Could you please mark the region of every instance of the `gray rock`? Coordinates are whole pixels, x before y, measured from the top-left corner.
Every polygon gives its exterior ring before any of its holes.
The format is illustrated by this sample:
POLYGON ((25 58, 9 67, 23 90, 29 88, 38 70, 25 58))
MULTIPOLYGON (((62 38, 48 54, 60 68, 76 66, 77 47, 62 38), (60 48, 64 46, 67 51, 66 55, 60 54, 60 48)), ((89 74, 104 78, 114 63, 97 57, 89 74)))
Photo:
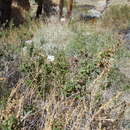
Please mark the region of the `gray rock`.
POLYGON ((85 13, 80 15, 80 19, 82 20, 89 21, 87 20, 97 19, 101 17, 102 15, 100 12, 94 9, 91 9, 91 11, 90 9, 86 15, 85 13))
POLYGON ((125 40, 130 41, 130 30, 125 34, 124 38, 125 40))
POLYGON ((101 12, 100 12, 95 9, 92 9, 88 11, 88 16, 95 17, 96 18, 100 18, 102 16, 101 12))
POLYGON ((126 46, 129 50, 130 48, 130 28, 128 31, 127 29, 127 33, 126 31, 124 35, 124 39, 126 42, 126 46))

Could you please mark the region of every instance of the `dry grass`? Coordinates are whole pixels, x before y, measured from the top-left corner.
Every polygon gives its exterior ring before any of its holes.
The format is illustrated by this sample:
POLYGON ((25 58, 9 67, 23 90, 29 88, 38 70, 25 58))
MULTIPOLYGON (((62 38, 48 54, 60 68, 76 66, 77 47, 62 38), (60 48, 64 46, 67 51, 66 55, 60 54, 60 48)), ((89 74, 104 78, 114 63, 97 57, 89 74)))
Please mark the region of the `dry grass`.
POLYGON ((104 26, 110 28, 114 30, 120 30, 127 29, 129 25, 130 16, 129 13, 130 5, 126 4, 120 5, 122 4, 117 4, 115 5, 111 5, 110 8, 108 8, 104 15, 103 19, 102 21, 104 26))
MULTIPOLYGON (((100 28, 101 23, 96 23, 95 25, 87 23, 75 22, 68 25, 63 25, 52 19, 52 22, 46 25, 41 22, 39 23, 31 21, 29 25, 24 25, 19 28, 15 28, 8 30, 2 31, 1 38, 1 45, 6 47, 13 46, 12 48, 7 48, 10 52, 4 50, 2 54, 2 62, 9 63, 3 67, 5 71, 1 74, 6 76, 6 68, 10 68, 10 64, 13 65, 9 57, 9 54, 15 54, 20 58, 13 58, 13 61, 17 63, 17 66, 11 68, 17 69, 21 75, 12 88, 8 89, 10 82, 7 86, 5 82, 0 83, 5 87, 1 89, 3 93, 7 91, 10 93, 5 96, 0 93, 1 97, 7 99, 3 109, 0 109, 0 128, 3 130, 34 130, 78 130, 119 130, 124 129, 128 126, 124 126, 126 112, 128 109, 128 103, 123 98, 125 91, 121 90, 128 84, 126 78, 125 81, 121 78, 117 79, 119 75, 114 73, 117 62, 118 53, 124 45, 124 41, 122 39, 117 33, 113 33, 112 29, 100 28), (53 55, 55 60, 51 62, 48 61, 48 55, 53 55), (118 84, 119 80, 124 83, 122 85, 118 84), (18 51, 17 52, 14 48, 13 51, 10 49, 17 47, 18 51), (31 40, 31 43, 26 43, 27 40, 31 40)), ((14 74, 13 78, 16 78, 14 74)))

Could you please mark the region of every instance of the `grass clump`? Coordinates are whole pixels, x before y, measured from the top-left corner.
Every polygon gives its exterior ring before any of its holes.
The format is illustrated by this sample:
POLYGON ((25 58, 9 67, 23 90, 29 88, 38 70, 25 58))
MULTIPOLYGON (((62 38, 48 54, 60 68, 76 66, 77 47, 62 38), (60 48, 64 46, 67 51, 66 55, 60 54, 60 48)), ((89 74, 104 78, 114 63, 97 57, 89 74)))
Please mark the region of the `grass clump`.
POLYGON ((130 10, 130 6, 126 4, 127 5, 121 5, 117 4, 119 5, 113 5, 109 8, 108 9, 105 13, 103 18, 103 22, 102 20, 104 26, 109 27, 113 29, 119 30, 126 29, 127 29, 130 24, 130 13, 129 15, 130 10))
POLYGON ((0 126, 1 129, 4 130, 13 130, 11 129, 17 130, 18 126, 17 128, 17 122, 18 124, 17 118, 15 116, 11 116, 8 120, 4 121, 5 122, 1 125, 0 126))

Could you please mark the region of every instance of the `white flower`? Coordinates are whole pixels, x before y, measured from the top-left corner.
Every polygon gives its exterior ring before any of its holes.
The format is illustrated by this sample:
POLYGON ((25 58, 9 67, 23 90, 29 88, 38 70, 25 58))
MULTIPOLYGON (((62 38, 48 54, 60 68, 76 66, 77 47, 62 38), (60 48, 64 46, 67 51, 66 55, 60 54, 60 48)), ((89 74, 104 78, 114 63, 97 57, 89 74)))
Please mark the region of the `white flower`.
POLYGON ((62 22, 66 22, 66 19, 65 18, 61 18, 60 21, 62 22))
POLYGON ((30 40, 25 41, 26 44, 30 44, 34 41, 30 40))
POLYGON ((23 47, 22 52, 22 53, 25 57, 27 54, 27 47, 23 47))
POLYGON ((55 59, 55 57, 51 55, 48 55, 47 60, 51 62, 53 62, 55 59))

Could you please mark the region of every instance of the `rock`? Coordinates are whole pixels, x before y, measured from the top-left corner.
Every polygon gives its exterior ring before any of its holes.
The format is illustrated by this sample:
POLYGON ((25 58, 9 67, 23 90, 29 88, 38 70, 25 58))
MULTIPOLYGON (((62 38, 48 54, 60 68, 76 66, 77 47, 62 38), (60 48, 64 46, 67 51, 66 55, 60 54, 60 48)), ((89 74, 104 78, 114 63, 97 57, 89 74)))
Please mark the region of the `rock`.
POLYGON ((96 9, 92 9, 88 11, 88 16, 90 16, 96 18, 100 18, 102 16, 101 12, 97 11, 96 9))
POLYGON ((129 31, 126 35, 125 33, 124 39, 128 42, 130 42, 130 33, 129 31))
POLYGON ((92 10, 89 10, 87 14, 82 14, 80 15, 80 19, 83 20, 87 21, 90 20, 100 18, 102 15, 100 12, 94 9, 90 9, 92 10))
POLYGON ((128 29, 128 30, 124 32, 124 39, 126 42, 126 46, 129 50, 130 48, 130 29, 128 29))

